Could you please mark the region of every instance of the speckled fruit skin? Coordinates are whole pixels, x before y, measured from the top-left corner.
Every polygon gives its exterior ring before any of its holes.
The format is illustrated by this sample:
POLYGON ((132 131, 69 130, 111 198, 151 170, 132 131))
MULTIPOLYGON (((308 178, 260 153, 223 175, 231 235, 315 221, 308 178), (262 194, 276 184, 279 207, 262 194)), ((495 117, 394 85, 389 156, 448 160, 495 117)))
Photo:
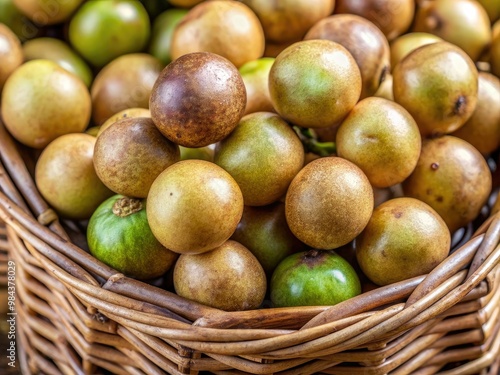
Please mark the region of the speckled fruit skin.
POLYGON ((64 134, 83 132, 89 123, 91 111, 91 103, 89 91, 81 79, 62 68, 53 61, 45 60, 34 60, 25 63, 10 75, 3 89, 1 107, 2 117, 7 128, 14 138, 27 146, 40 149, 44 147, 56 138, 64 134))
POLYGON ((346 260, 333 251, 317 250, 311 250, 293 254, 282 260, 273 273, 270 284, 270 297, 275 307, 333 305, 349 299, 361 293, 361 284, 359 278, 354 269, 346 260))
POLYGON ((138 107, 131 107, 133 108, 128 108, 118 112, 111 116, 100 126, 98 126, 98 130, 97 135, 98 136, 105 130, 110 126, 117 121, 121 119, 127 118, 146 117, 151 117, 151 113, 150 113, 149 109, 138 107))
POLYGON ((118 57, 102 68, 97 75, 91 87, 92 109, 92 118, 97 125, 101 125, 113 115, 120 111, 136 107, 141 108, 148 109, 152 89, 163 68, 162 63, 156 58, 148 54, 142 53, 132 53, 118 57))
POLYGON ((447 257, 450 250, 451 236, 447 226, 438 213, 425 203, 417 199, 406 197, 401 197, 388 200, 375 208, 372 217, 364 230, 356 239, 356 257, 363 272, 371 281, 378 285, 386 285, 428 273, 447 257))
POLYGON ((393 91, 395 101, 409 111, 419 126, 422 136, 426 137, 451 133, 459 128, 469 119, 476 107, 478 87, 478 72, 473 62, 466 53, 457 47, 446 42, 437 42, 420 47, 409 54, 396 66, 393 72, 393 91))
POLYGON ((385 35, 389 41, 390 41, 407 31, 413 20, 415 9, 415 0, 365 0, 361 1, 345 0, 336 0, 336 5, 334 13, 343 13, 356 14, 365 18, 374 23, 385 35))
POLYGON ((158 130, 151 119, 146 117, 119 119, 97 137, 93 157, 96 173, 106 186, 116 193, 131 197, 142 198, 147 197, 151 185, 158 175, 169 166, 180 160, 179 146, 166 139, 158 130))
POLYGON ((477 61, 490 43, 492 36, 490 20, 488 14, 482 5, 478 1, 472 0, 436 0, 423 2, 416 12, 415 18, 412 30, 417 31, 432 33, 453 44, 465 51, 473 61, 477 61))
POLYGON ((376 91, 390 69, 390 48, 387 39, 380 29, 371 22, 359 16, 352 14, 337 14, 322 19, 312 26, 304 37, 304 40, 317 39, 324 39, 333 41, 338 43, 345 47, 352 55, 360 69, 362 81, 362 87, 361 98, 372 96, 376 91))
POLYGON ((304 165, 304 147, 294 130, 277 114, 265 112, 258 112, 244 116, 232 133, 215 146, 214 162, 231 174, 238 184, 243 194, 245 205, 256 206, 263 206, 274 202, 284 196, 291 181, 304 165))
POLYGON ((278 1, 260 0, 242 0, 242 2, 249 6, 258 16, 264 30, 266 40, 275 43, 295 42, 302 39, 308 30, 318 21, 330 15, 333 11, 335 4, 335 0, 282 0, 278 1))
POLYGON ((296 125, 315 128, 328 127, 335 125, 344 118, 359 100, 362 85, 360 71, 354 59, 347 49, 337 43, 327 40, 308 40, 295 43, 288 47, 277 56, 269 74, 269 88, 271 100, 276 111, 286 120, 296 125))
POLYGON ((321 249, 334 249, 346 244, 354 239, 364 228, 368 222, 372 213, 374 204, 373 189, 366 176, 358 166, 342 158, 332 156, 317 159, 306 165, 295 177, 289 187, 285 201, 285 210, 287 222, 291 230, 297 238, 311 247, 321 249))
POLYGON ((465 124, 452 134, 469 142, 480 151, 483 155, 487 155, 493 152, 500 147, 500 79, 492 74, 485 72, 479 72, 478 81, 478 100, 476 108, 472 115, 465 124))
POLYGON ((336 135, 337 155, 351 161, 363 170, 374 187, 384 188, 400 183, 409 176, 415 167, 419 158, 421 147, 421 138, 418 126, 412 117, 402 106, 387 99, 370 97, 360 101, 341 124, 336 135))
POLYGON ((185 147, 202 147, 218 142, 228 135, 237 125, 243 115, 246 104, 246 95, 245 86, 240 74, 234 65, 225 58, 209 52, 197 52, 181 56, 164 68, 153 87, 150 99, 150 109, 152 118, 159 130, 171 141, 185 147))
POLYGON ((176 27, 173 33, 170 50, 173 61, 183 55, 195 52, 210 52, 224 57, 238 68, 245 63, 262 57, 265 45, 265 39, 261 24, 253 11, 244 4, 238 1, 211 0, 202 2, 190 9, 176 27))
POLYGON ((49 144, 42 152, 36 163, 35 174, 36 185, 42 195, 52 208, 63 217, 73 219, 88 219, 94 211, 102 202, 113 194, 100 180, 96 174, 93 162, 93 154, 96 138, 91 135, 83 133, 74 133, 60 136, 49 144))
POLYGON ((90 218, 87 230, 87 237, 90 253, 99 260, 127 276, 139 279, 151 279, 160 276, 172 267, 179 255, 162 246, 153 235, 147 221, 145 200, 125 197, 121 195, 114 195, 102 203, 95 211, 90 218))
POLYGON ((166 247, 178 253, 201 253, 211 250, 225 242, 234 232, 241 218, 243 210, 243 197, 240 189, 235 180, 224 169, 211 162, 193 159, 180 161, 167 168, 155 179, 148 194, 147 205, 148 220, 153 233, 158 240, 166 247))
POLYGON ((424 141, 422 147, 420 158, 414 171, 403 183, 403 190, 405 195, 419 199, 428 204, 443 218, 452 233, 478 216, 482 207, 486 202, 491 192, 492 186, 492 176, 489 168, 484 158, 477 149, 464 140, 448 135, 424 141))
POLYGON ((228 240, 218 247, 209 252, 201 254, 182 254, 176 263, 173 276, 175 290, 177 294, 183 297, 200 303, 227 311, 237 311, 254 309, 260 306, 264 299, 267 287, 266 277, 263 269, 253 254, 245 247, 236 241, 228 240))

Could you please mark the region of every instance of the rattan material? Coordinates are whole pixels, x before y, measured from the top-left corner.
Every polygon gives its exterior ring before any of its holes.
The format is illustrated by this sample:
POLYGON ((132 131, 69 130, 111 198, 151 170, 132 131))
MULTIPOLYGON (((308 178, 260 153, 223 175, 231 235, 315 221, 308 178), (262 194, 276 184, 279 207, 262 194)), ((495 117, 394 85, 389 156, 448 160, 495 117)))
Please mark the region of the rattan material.
POLYGON ((5 223, 0 219, 0 287, 3 287, 7 285, 8 259, 8 243, 5 223))
POLYGON ((500 352, 500 214, 490 217, 465 244, 457 249, 439 266, 428 275, 374 290, 332 307, 270 308, 244 312, 225 312, 187 301, 166 290, 127 278, 93 258, 74 242, 79 243, 72 231, 65 231, 56 217, 45 220, 50 209, 40 197, 30 175, 30 170, 4 128, 0 125, 0 150, 2 161, 0 173, 0 218, 6 222, 11 256, 16 265, 16 285, 20 360, 25 374, 165 374, 194 374, 202 371, 223 374, 314 374, 498 374, 500 352))

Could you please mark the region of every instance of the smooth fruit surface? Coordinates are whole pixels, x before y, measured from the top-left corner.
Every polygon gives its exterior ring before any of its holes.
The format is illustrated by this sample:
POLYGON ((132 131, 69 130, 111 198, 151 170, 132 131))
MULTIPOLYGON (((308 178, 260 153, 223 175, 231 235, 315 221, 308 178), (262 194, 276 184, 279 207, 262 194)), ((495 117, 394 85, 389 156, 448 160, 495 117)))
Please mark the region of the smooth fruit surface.
POLYGON ((330 15, 333 11, 335 4, 335 0, 280 0, 276 1, 260 0, 242 0, 242 2, 249 6, 255 13, 258 16, 264 30, 266 41, 277 43, 295 42, 302 39, 308 30, 319 20, 330 15))
POLYGON ((201 253, 211 250, 225 242, 234 232, 241 218, 243 210, 243 198, 240 188, 231 176, 222 168, 211 162, 193 159, 180 161, 165 169, 155 180, 150 189, 147 200, 147 208, 148 220, 155 237, 166 247, 178 253, 201 253))
POLYGON ((162 136, 150 118, 146 117, 120 119, 99 135, 96 141, 93 158, 96 172, 101 180, 108 188, 116 193, 131 197, 142 198, 147 197, 151 185, 158 175, 165 169, 179 160, 180 156, 178 146, 162 136))
POLYGON ((270 205, 259 207, 245 206, 242 217, 231 239, 241 243, 246 247, 254 254, 261 264, 269 277, 280 261, 290 254, 305 250, 305 245, 295 237, 290 230, 286 221, 285 210, 285 206, 283 202, 277 202, 270 205))
POLYGON ((474 112, 467 122, 460 128, 451 134, 467 141, 480 151, 483 155, 487 155, 497 149, 500 145, 500 79, 490 73, 484 72, 479 72, 478 81, 478 100, 476 108, 474 112))
POLYGON ((174 285, 176 293, 185 298, 227 311, 236 311, 254 309, 260 306, 263 301, 267 288, 266 277, 264 271, 255 256, 245 247, 236 241, 228 240, 213 250, 202 254, 182 254, 176 263, 174 270, 174 285))
POLYGON ((178 255, 163 247, 156 239, 152 233, 147 221, 145 200, 125 197, 121 195, 114 195, 99 205, 90 218, 87 230, 87 238, 90 252, 93 256, 127 276, 139 279, 151 279, 160 276, 172 267, 178 255))
POLYGON ((360 101, 341 124, 337 132, 336 138, 337 154, 359 166, 367 176, 373 186, 381 188, 392 186, 400 183, 409 176, 415 167, 419 158, 421 146, 421 138, 417 124, 410 114, 400 105, 389 100, 381 98, 370 97, 360 101))
POLYGON ((424 141, 422 147, 420 158, 414 171, 403 183, 403 190, 405 195, 419 199, 432 207, 444 220, 452 233, 477 217, 491 192, 492 186, 492 178, 490 170, 486 161, 479 151, 467 142, 459 138, 450 135, 424 141))
POLYGON ((472 60, 459 48, 447 42, 438 42, 423 46, 413 51, 396 66, 393 72, 393 91, 395 101, 408 110, 419 126, 421 133, 424 137, 450 133, 459 128, 468 120, 474 111, 477 103, 478 79, 478 72, 472 60))
POLYGON ((415 198, 402 197, 388 200, 375 208, 372 216, 367 226, 356 240, 356 256, 359 265, 365 275, 373 282, 378 285, 386 285, 428 273, 447 257, 450 250, 451 237, 447 226, 438 213, 425 203, 415 198))
POLYGON ((75 133, 60 136, 49 144, 42 152, 36 163, 35 174, 36 185, 42 195, 52 208, 63 217, 73 219, 88 219, 102 202, 113 194, 100 180, 96 174, 93 162, 93 154, 96 138, 88 134, 82 133, 75 133))
POLYGON ((294 178, 288 189, 285 202, 285 208, 287 223, 296 237, 311 247, 321 249, 335 249, 353 240, 365 227, 372 213, 374 203, 373 190, 368 179, 361 169, 351 162, 339 157, 331 157, 318 158, 305 166, 294 178))
POLYGON ((211 52, 224 57, 238 68, 245 63, 262 57, 264 51, 265 39, 261 24, 253 11, 243 3, 236 1, 213 0, 200 3, 192 8, 183 18, 176 27, 173 33, 171 44, 171 56, 174 60, 186 54, 196 52, 211 52))
POLYGON ((83 0, 53 0, 49 1, 45 0, 12 0, 17 9, 25 15, 37 25, 50 25, 67 21, 78 7, 82 4, 83 0))
POLYGON ((86 62, 65 42, 55 38, 43 37, 26 41, 23 45, 23 51, 26 61, 37 59, 46 59, 54 61, 60 66, 65 69, 81 78, 87 87, 90 87, 93 79, 93 74, 86 62))
POLYGON ((434 1, 426 1, 419 8, 415 16, 415 21, 413 27, 413 31, 427 32, 438 36, 462 49, 470 56, 472 60, 477 61, 491 41, 492 36, 489 16, 485 9, 478 1, 472 0, 436 0, 434 1))
POLYGON ((312 26, 304 37, 305 40, 316 39, 324 39, 333 41, 338 43, 345 47, 352 55, 356 62, 360 70, 362 81, 362 87, 361 98, 372 96, 384 80, 386 75, 390 70, 390 48, 386 37, 373 23, 359 16, 352 14, 337 14, 322 19, 312 26))
POLYGON ((256 206, 263 206, 274 202, 286 194, 287 189, 291 181, 304 165, 304 147, 294 130, 277 114, 266 112, 258 112, 244 116, 233 132, 215 146, 214 162, 231 174, 238 184, 243 194, 245 205, 256 206))
POLYGON ((316 128, 333 126, 345 117, 358 101, 361 93, 361 74, 356 62, 348 50, 339 44, 328 40, 307 40, 292 44, 277 56, 269 75, 269 87, 272 103, 278 113, 286 120, 296 125, 316 128))
POLYGON ((336 0, 335 13, 346 13, 359 15, 374 23, 386 36, 389 41, 394 39, 408 30, 413 20, 415 12, 415 0, 365 0, 361 1, 357 0, 336 0))
POLYGON ((274 108, 272 104, 269 92, 269 73, 273 64, 274 64, 275 59, 271 57, 264 57, 259 59, 253 60, 246 63, 239 68, 239 71, 244 82, 247 95, 247 99, 245 113, 246 114, 262 111, 269 112, 274 112, 274 108))
POLYGON ((1 60, 0 69, 0 93, 1 93, 4 83, 13 71, 23 63, 24 59, 21 43, 19 39, 10 28, 0 22, 0 62, 1 60))
POLYGON ((117 0, 113 1, 86 1, 71 19, 68 32, 70 43, 81 55, 95 67, 102 67, 119 56, 124 54, 138 52, 145 47, 150 35, 150 21, 147 11, 139 1, 132 1, 117 0))
POLYGON ((173 142, 186 147, 203 147, 217 142, 224 138, 236 127, 244 112, 246 103, 246 94, 244 82, 235 66, 229 61, 223 57, 210 52, 199 52, 188 54, 180 57, 163 69, 153 87, 150 99, 150 109, 152 118, 159 130, 173 142))
POLYGON ((92 108, 93 109, 92 116, 95 123, 99 126, 116 113, 127 109, 136 107, 148 109, 152 89, 163 68, 162 63, 155 57, 145 53, 131 53, 119 57, 115 59, 102 68, 96 76, 91 88, 92 108))
POLYGON ((54 62, 49 60, 34 60, 25 63, 17 69, 8 79, 3 89, 1 110, 3 119, 7 128, 14 138, 26 145, 35 148, 42 148, 56 138, 64 134, 82 132, 86 129, 90 119, 91 109, 91 103, 89 91, 81 79, 62 68, 54 62))
POLYGON ((343 258, 333 251, 317 250, 310 251, 293 254, 281 261, 274 272, 270 284, 271 300, 275 307, 300 306, 334 305, 353 297, 361 293, 361 283, 353 267, 343 258))
POLYGON ((404 34, 395 39, 391 41, 390 45, 391 59, 391 63, 392 69, 405 57, 414 50, 424 45, 442 41, 444 40, 436 35, 428 33, 422 32, 409 32, 411 33, 404 34))
POLYGON ((164 66, 168 65, 172 61, 171 52, 170 53, 171 48, 172 38, 175 28, 182 19, 189 11, 185 9, 177 9, 168 9, 156 17, 154 21, 151 33, 151 38, 148 49, 150 53, 161 61, 164 66))

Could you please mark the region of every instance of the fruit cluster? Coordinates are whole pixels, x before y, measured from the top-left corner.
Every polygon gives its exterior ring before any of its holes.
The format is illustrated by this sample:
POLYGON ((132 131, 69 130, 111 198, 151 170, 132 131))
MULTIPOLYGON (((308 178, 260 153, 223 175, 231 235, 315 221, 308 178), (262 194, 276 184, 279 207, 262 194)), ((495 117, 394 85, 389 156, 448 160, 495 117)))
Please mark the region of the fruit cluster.
POLYGON ((0 0, 0 85, 2 122, 21 147, 35 157, 34 177, 40 193, 66 223, 75 222, 83 228, 90 253, 124 275, 157 284, 162 280, 180 296, 225 310, 258 309, 267 297, 273 306, 330 305, 349 299, 365 290, 428 273, 447 257, 456 240, 481 214, 497 190, 496 169, 500 147, 500 2, 493 0, 254 0, 84 1, 0 0))

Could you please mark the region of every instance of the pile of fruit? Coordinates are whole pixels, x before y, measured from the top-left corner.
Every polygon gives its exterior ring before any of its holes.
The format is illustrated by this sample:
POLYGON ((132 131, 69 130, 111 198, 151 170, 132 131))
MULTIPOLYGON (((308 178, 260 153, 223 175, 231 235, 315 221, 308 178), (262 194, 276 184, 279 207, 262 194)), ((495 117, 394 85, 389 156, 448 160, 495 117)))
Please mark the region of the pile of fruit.
POLYGON ((496 0, 222 0, 94 1, 72 0, 0 0, 0 78, 2 123, 21 147, 35 156, 34 180, 42 196, 65 222, 77 223, 84 232, 90 254, 127 276, 168 288, 185 298, 225 310, 247 310, 265 306, 332 305, 374 288, 428 273, 445 259, 466 228, 486 215, 496 196, 500 141, 500 2, 496 0))

